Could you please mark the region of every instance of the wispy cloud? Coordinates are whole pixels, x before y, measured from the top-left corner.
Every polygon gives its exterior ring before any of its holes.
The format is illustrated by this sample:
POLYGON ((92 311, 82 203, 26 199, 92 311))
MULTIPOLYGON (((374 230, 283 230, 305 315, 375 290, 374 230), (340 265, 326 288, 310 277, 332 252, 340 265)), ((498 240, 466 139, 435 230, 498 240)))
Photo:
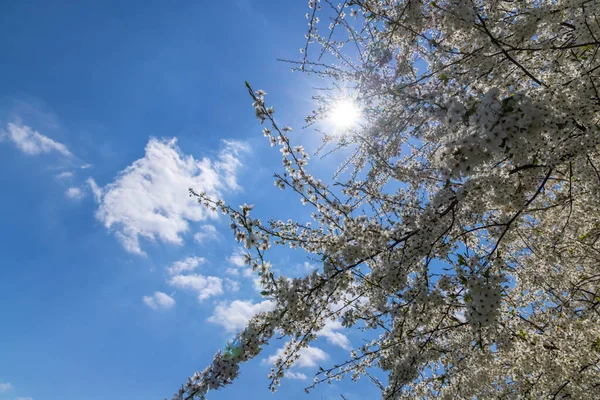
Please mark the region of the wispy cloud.
POLYGON ((206 276, 198 274, 192 274, 190 275, 177 275, 172 277, 168 282, 171 285, 175 287, 194 291, 198 296, 198 300, 202 301, 210 297, 223 294, 223 282, 221 278, 210 276, 206 276))
POLYGON ((238 292, 240 289, 240 283, 237 281, 233 280, 229 278, 225 278, 226 289, 230 292, 238 292))
POLYGON ((290 379, 302 380, 306 380, 309 378, 303 373, 291 371, 286 371, 284 377, 290 379))
POLYGON ((8 123, 6 131, 0 131, 0 141, 5 140, 9 140, 20 150, 24 153, 30 155, 35 155, 47 153, 56 152, 68 157, 72 156, 72 155, 65 145, 46 136, 33 129, 30 127, 19 122, 15 122, 13 123, 8 123))
POLYGON ((192 271, 197 268, 201 264, 206 262, 205 258, 201 257, 197 257, 188 257, 182 260, 174 262, 171 266, 167 267, 168 274, 175 275, 180 274, 183 272, 187 272, 192 271))
POLYGON ((212 225, 208 224, 205 224, 200 227, 200 231, 194 234, 194 241, 199 244, 203 244, 206 242, 213 240, 218 240, 220 236, 216 228, 212 225))
POLYGON ((229 332, 235 332, 245 328, 248 322, 252 317, 260 312, 264 312, 272 310, 274 305, 272 301, 266 300, 260 303, 255 304, 251 301, 236 300, 229 303, 223 302, 216 306, 212 316, 208 318, 208 321, 222 326, 229 332))
POLYGON ((13 388, 13 387, 10 383, 6 382, 0 382, 0 393, 3 392, 5 392, 13 388))
POLYGON ((14 400, 34 400, 30 397, 18 397, 14 400))
POLYGON ((304 263, 298 265, 298 270, 304 273, 310 273, 313 271, 318 269, 318 266, 315 264, 311 263, 307 261, 302 262, 304 263))
POLYGON ((97 184, 93 178, 88 178, 86 181, 90 187, 90 189, 92 192, 94 196, 95 202, 100 203, 102 199, 102 190, 97 184))
POLYGON ((237 174, 241 165, 239 158, 241 152, 247 150, 246 145, 238 142, 225 141, 223 149, 215 159, 205 158, 198 160, 182 153, 176 144, 176 139, 160 140, 152 138, 147 144, 144 157, 136 161, 119 174, 115 180, 97 192, 100 202, 96 217, 108 228, 113 230, 127 251, 145 256, 140 244, 140 237, 153 241, 157 240, 178 245, 184 243, 181 234, 189 229, 188 221, 201 221, 211 217, 215 218, 217 214, 210 214, 193 199, 189 197, 187 190, 190 187, 217 197, 224 191, 239 189, 237 174))
POLYGON ((174 299, 170 296, 160 291, 156 291, 152 296, 144 296, 143 299, 144 303, 149 307, 154 310, 163 309, 169 309, 173 307, 176 303, 174 299))
POLYGON ((56 175, 56 178, 59 179, 65 179, 72 178, 74 174, 70 171, 66 171, 56 175))

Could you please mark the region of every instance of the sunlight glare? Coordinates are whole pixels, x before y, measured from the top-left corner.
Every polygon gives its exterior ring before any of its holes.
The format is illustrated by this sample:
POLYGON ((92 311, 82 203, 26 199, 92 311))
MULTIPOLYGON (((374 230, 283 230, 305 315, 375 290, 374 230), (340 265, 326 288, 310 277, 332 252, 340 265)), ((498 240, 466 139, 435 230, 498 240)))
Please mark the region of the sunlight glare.
POLYGON ((342 128, 348 128, 356 123, 360 117, 360 111, 356 104, 349 100, 341 100, 335 104, 331 111, 330 115, 330 119, 333 124, 337 127, 342 128))

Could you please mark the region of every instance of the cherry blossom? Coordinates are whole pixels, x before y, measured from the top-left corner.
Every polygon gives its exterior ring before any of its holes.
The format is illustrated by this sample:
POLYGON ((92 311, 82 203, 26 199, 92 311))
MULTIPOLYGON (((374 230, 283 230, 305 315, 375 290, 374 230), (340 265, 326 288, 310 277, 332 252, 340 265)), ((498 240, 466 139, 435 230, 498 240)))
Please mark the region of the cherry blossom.
POLYGON ((319 371, 312 386, 349 376, 353 381, 367 375, 381 390, 383 399, 443 398, 590 398, 600 391, 600 111, 600 60, 600 3, 589 0, 522 1, 496 0, 351 0, 339 3, 310 0, 308 39, 300 61, 291 61, 295 69, 333 81, 331 94, 318 98, 315 111, 305 119, 310 127, 326 120, 341 90, 350 90, 361 111, 361 123, 346 127, 342 135, 323 134, 324 144, 350 154, 328 185, 309 173, 310 158, 289 127, 274 120, 274 109, 266 104, 266 92, 248 87, 254 109, 269 144, 280 148, 284 172, 275 174, 275 186, 292 191, 312 212, 312 221, 259 221, 247 205, 237 208, 190 189, 203 206, 229 216, 236 240, 248 249, 247 263, 259 278, 263 295, 274 303, 272 310, 256 315, 228 348, 217 353, 212 364, 182 387, 175 399, 203 398, 208 391, 230 384, 243 369, 243 362, 257 356, 276 331, 289 339, 269 376, 272 390, 329 320, 340 320, 343 327, 373 331, 368 340, 350 351, 347 358, 319 371), (302 277, 290 279, 274 272, 268 258, 272 245, 301 249, 321 262, 319 268, 302 277), (321 35, 316 19, 329 20, 331 29, 321 35), (371 371, 386 371, 387 382, 379 381, 371 371))

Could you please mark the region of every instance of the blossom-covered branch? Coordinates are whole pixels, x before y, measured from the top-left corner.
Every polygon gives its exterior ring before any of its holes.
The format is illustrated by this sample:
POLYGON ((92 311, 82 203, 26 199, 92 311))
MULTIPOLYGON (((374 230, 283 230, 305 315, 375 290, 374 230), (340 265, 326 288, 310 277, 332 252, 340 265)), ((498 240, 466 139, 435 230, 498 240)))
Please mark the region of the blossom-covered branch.
POLYGON ((275 173, 275 186, 292 190, 312 212, 312 221, 262 221, 252 217, 252 206, 243 205, 241 210, 191 190, 203 205, 230 217, 235 238, 249 250, 247 261, 260 278, 263 294, 274 302, 274 310, 255 316, 226 352, 217 353, 214 363, 184 386, 176 398, 202 398, 209 391, 233 382, 243 362, 256 356, 276 331, 290 340, 270 375, 272 390, 329 319, 340 319, 346 328, 374 332, 374 337, 329 368, 320 369, 315 383, 366 376, 381 389, 383 399, 446 398, 587 398, 600 389, 600 98, 597 86, 600 81, 600 3, 589 0, 524 1, 482 0, 353 0, 340 3, 310 0, 308 40, 300 61, 291 61, 297 70, 317 74, 333 84, 305 121, 315 127, 330 114, 338 98, 350 92, 362 111, 362 121, 334 135, 324 131, 324 145, 351 154, 329 186, 309 173, 309 154, 295 141, 290 128, 277 123, 263 91, 248 87, 257 120, 268 125, 262 131, 271 145, 280 147, 284 172, 275 173), (301 249, 320 260, 320 268, 303 277, 291 279, 273 273, 267 254, 273 245, 301 249), (373 368, 385 371, 389 379, 384 384, 372 374, 373 368), (321 21, 330 21, 329 31, 322 35, 318 28, 321 21), (309 54, 310 46, 320 47, 313 61, 309 54))

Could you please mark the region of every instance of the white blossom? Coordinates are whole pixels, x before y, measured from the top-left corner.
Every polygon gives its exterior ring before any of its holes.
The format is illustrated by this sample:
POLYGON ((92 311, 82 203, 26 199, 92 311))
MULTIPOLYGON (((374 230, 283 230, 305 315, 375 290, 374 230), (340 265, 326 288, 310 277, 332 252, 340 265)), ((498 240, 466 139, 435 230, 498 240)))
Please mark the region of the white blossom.
MULTIPOLYGON (((306 119, 308 124, 324 123, 329 103, 350 87, 365 121, 340 136, 323 128, 324 148, 347 149, 350 155, 334 176, 334 185, 327 185, 307 172, 308 154, 287 136, 289 129, 273 119, 273 109, 265 104, 265 93, 248 88, 258 119, 270 125, 265 133, 271 146, 279 146, 284 170, 275 174, 275 186, 293 191, 312 213, 312 221, 274 220, 262 222, 253 216, 251 207, 236 208, 218 203, 232 221, 233 236, 251 251, 248 261, 273 309, 255 316, 225 351, 218 352, 209 368, 193 376, 176 396, 190 400, 231 383, 243 368, 240 363, 257 356, 275 332, 289 338, 269 375, 272 391, 319 334, 337 320, 344 329, 373 331, 347 358, 319 371, 312 386, 349 375, 354 381, 367 374, 376 381, 384 399, 443 398, 592 398, 600 386, 600 257, 600 97, 597 87, 600 80, 599 3, 586 0, 454 1, 362 0, 350 2, 352 21, 344 20, 343 7, 320 8, 318 1, 309 1, 307 47, 322 47, 296 64, 295 70, 309 72, 332 82, 331 93, 317 98, 316 110, 306 119), (321 266, 304 276, 290 278, 275 272, 269 262, 269 246, 284 246, 302 250, 321 266), (330 20, 335 33, 321 36, 315 27, 317 14, 330 20), (368 370, 376 367, 387 374, 387 382, 378 382, 368 370), (332 56, 336 64, 327 65, 319 54, 332 56), (353 50, 342 54, 344 42, 353 44, 353 50)), ((217 207, 216 199, 191 191, 205 207, 217 207)))

